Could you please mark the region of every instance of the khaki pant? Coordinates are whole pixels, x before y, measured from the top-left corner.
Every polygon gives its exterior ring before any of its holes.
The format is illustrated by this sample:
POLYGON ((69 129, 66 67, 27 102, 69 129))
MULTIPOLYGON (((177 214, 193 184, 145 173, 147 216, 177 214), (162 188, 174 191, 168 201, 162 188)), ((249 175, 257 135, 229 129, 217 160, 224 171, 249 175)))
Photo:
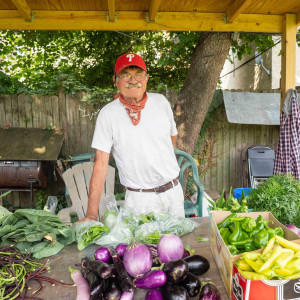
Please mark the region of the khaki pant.
POLYGON ((178 184, 172 188, 163 193, 158 194, 154 192, 139 192, 131 191, 127 190, 125 196, 124 208, 133 210, 137 214, 146 214, 152 211, 157 212, 162 212, 160 211, 168 212, 175 217, 184 217, 184 197, 182 188, 180 183, 178 181, 178 184))

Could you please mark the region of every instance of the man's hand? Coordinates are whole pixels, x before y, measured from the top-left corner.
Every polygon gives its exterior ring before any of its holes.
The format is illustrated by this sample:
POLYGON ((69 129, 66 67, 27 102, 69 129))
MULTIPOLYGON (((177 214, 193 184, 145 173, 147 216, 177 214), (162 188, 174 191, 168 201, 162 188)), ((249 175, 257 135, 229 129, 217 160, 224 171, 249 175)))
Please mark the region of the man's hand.
POLYGON ((95 221, 97 221, 97 218, 95 217, 86 217, 72 224, 74 225, 82 222, 94 220, 95 221))

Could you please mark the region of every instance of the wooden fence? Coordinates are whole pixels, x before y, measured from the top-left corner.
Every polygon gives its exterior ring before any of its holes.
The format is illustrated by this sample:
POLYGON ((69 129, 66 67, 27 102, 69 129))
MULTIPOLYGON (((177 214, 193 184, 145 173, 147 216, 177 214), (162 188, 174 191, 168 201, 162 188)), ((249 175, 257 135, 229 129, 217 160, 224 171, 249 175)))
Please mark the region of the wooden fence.
MULTIPOLYGON (((49 127, 63 128, 65 140, 62 152, 66 155, 72 155, 89 152, 94 152, 90 145, 92 140, 95 123, 100 107, 92 107, 81 101, 83 94, 72 96, 61 93, 57 96, 48 96, 34 95, 30 96, 20 95, 7 95, 0 98, 0 127, 7 123, 12 127, 34 128, 49 127)), ((205 175, 201 175, 201 180, 207 189, 216 190, 220 193, 224 187, 228 192, 231 185, 234 188, 241 187, 242 168, 240 156, 243 149, 247 146, 255 144, 259 144, 268 145, 276 148, 279 130, 279 126, 270 126, 248 125, 232 124, 228 123, 223 105, 216 110, 214 117, 214 121, 210 126, 204 140, 210 140, 213 144, 213 153, 212 166, 205 175)), ((177 95, 170 95, 172 102, 177 95)), ((199 145, 199 151, 201 152, 204 144, 199 145)), ((28 205, 28 194, 27 199, 23 205, 28 205)), ((21 200, 15 200, 17 204, 21 204, 21 200)))
POLYGON ((231 186, 233 188, 242 187, 242 177, 246 178, 247 164, 245 167, 243 173, 241 154, 244 149, 252 145, 265 145, 270 146, 276 150, 279 133, 279 126, 259 125, 255 125, 233 124, 228 122, 224 106, 218 108, 213 117, 213 122, 209 127, 206 134, 199 147, 199 152, 202 153, 205 142, 209 141, 213 148, 211 166, 205 175, 201 175, 200 179, 207 190, 217 190, 220 194, 223 188, 228 192, 231 186))
POLYGON ((8 124, 12 127, 33 128, 54 127, 63 129, 65 140, 63 152, 68 155, 78 154, 93 151, 90 146, 93 134, 95 123, 99 109, 99 107, 92 107, 81 101, 83 94, 79 94, 75 96, 66 95, 62 93, 57 96, 48 96, 34 95, 30 96, 22 95, 6 95, 0 98, 0 125, 8 124))

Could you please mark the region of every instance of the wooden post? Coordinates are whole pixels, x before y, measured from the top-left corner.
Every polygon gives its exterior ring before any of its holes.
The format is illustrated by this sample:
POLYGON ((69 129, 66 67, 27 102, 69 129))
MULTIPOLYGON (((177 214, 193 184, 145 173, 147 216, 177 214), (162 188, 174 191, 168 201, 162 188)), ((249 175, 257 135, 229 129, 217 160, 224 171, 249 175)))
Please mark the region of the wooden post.
POLYGON ((282 43, 281 64, 281 106, 282 108, 287 91, 291 88, 295 88, 296 61, 296 35, 297 31, 296 16, 295 14, 285 14, 283 17, 283 25, 282 40, 281 45, 282 43))

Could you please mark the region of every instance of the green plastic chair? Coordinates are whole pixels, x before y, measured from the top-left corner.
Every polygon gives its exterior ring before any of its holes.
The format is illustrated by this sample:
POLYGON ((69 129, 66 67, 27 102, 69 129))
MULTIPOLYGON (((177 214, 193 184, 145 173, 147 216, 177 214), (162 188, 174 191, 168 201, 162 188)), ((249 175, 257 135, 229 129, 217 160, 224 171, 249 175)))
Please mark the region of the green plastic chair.
POLYGON ((196 162, 193 157, 189 154, 181 150, 175 149, 174 148, 175 156, 176 154, 178 164, 180 168, 179 179, 180 182, 183 187, 183 177, 185 170, 189 171, 189 167, 193 168, 192 169, 192 173, 193 181, 197 189, 197 199, 196 203, 192 203, 191 201, 187 200, 184 201, 185 216, 188 217, 192 215, 197 215, 198 217, 202 217, 202 202, 203 198, 204 186, 200 183, 198 169, 196 162))

